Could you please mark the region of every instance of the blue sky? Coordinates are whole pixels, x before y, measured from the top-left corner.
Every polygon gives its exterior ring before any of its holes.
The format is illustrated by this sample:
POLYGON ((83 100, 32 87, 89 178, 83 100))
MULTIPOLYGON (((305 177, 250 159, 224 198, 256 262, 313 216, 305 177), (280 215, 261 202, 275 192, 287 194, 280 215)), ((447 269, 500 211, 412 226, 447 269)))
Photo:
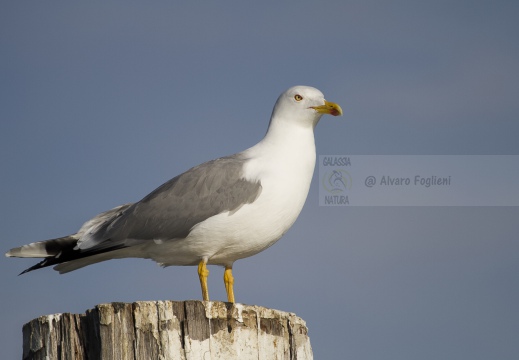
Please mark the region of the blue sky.
MULTIPOLYGON (((518 3, 511 1, 312 1, 198 4, 177 4, 165 1, 51 2, 15 2, 0 4, 0 188, 3 249, 72 233, 89 217, 119 204, 135 201, 180 172, 209 159, 241 151, 262 139, 276 97, 288 87, 299 84, 315 86, 344 108, 343 118, 324 117, 316 129, 317 154, 398 155, 519 155, 519 80, 518 3)), ((316 359, 352 358, 357 359, 517 359, 519 324, 519 242, 518 207, 319 207, 317 173, 304 209, 295 225, 277 244, 261 254, 235 263, 236 301, 294 312, 306 320, 316 359)), ((201 298, 195 267, 159 269, 153 262, 136 259, 112 261, 60 276, 51 269, 15 276, 35 261, 5 258, 0 261, 1 303, 3 307, 1 348, 5 359, 21 356, 22 324, 40 315, 64 312, 82 312, 101 302, 201 298)), ((221 268, 211 268, 210 289, 213 300, 225 300, 221 268)))

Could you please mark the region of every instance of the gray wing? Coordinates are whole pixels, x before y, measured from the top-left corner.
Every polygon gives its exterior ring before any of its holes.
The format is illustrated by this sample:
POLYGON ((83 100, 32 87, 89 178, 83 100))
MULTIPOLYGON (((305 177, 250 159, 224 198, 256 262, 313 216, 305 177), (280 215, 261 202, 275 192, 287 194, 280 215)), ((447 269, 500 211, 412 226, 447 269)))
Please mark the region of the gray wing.
POLYGON ((97 246, 106 241, 112 243, 129 239, 149 240, 162 239, 185 238, 194 226, 210 217, 226 211, 235 211, 245 204, 254 202, 261 192, 261 185, 259 181, 255 182, 248 181, 243 178, 243 167, 247 160, 239 155, 221 158, 207 162, 193 168, 163 184, 140 201, 134 204, 124 211, 120 216, 103 228, 99 229, 81 248, 89 248, 93 246, 97 246))

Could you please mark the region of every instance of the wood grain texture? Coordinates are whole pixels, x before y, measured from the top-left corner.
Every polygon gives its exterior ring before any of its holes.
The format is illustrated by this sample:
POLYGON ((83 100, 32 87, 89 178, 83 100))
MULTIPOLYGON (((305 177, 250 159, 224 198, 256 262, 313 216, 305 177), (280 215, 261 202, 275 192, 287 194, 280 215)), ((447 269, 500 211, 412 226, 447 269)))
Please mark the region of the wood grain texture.
POLYGON ((23 360, 41 360, 47 359, 68 360, 92 360, 179 359, 183 360, 202 359, 269 359, 297 360, 313 358, 308 332, 305 322, 294 314, 256 306, 218 302, 186 301, 145 301, 141 302, 101 304, 83 314, 60 314, 43 316, 33 320, 23 326, 23 360))

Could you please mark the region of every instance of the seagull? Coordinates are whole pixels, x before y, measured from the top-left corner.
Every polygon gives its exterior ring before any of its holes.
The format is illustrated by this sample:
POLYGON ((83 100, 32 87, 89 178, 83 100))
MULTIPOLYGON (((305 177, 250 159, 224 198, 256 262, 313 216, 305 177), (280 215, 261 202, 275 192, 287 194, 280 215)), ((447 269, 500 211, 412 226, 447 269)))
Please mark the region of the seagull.
POLYGON ((77 233, 67 236, 33 243, 12 249, 6 253, 6 257, 39 258, 44 259, 20 274, 50 266, 62 274, 102 261, 124 258, 144 258, 153 260, 162 266, 197 266, 204 301, 209 301, 207 265, 224 266, 224 281, 228 302, 235 303, 232 268, 235 261, 252 256, 268 248, 280 239, 294 223, 302 209, 308 194, 316 159, 314 128, 325 113, 335 116, 343 115, 339 104, 326 101, 322 92, 315 88, 306 86, 294 86, 280 95, 274 107, 266 134, 259 143, 239 153, 209 161, 194 167, 166 182, 138 202, 121 205, 98 215, 84 223, 77 233))

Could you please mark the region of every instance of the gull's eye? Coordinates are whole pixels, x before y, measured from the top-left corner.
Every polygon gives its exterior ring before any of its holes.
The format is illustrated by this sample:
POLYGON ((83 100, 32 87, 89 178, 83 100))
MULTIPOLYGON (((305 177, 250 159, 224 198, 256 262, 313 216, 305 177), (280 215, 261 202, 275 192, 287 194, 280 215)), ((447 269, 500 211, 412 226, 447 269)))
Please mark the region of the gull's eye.
POLYGON ((297 93, 294 97, 295 100, 299 102, 300 101, 304 98, 300 95, 298 94, 297 93))

